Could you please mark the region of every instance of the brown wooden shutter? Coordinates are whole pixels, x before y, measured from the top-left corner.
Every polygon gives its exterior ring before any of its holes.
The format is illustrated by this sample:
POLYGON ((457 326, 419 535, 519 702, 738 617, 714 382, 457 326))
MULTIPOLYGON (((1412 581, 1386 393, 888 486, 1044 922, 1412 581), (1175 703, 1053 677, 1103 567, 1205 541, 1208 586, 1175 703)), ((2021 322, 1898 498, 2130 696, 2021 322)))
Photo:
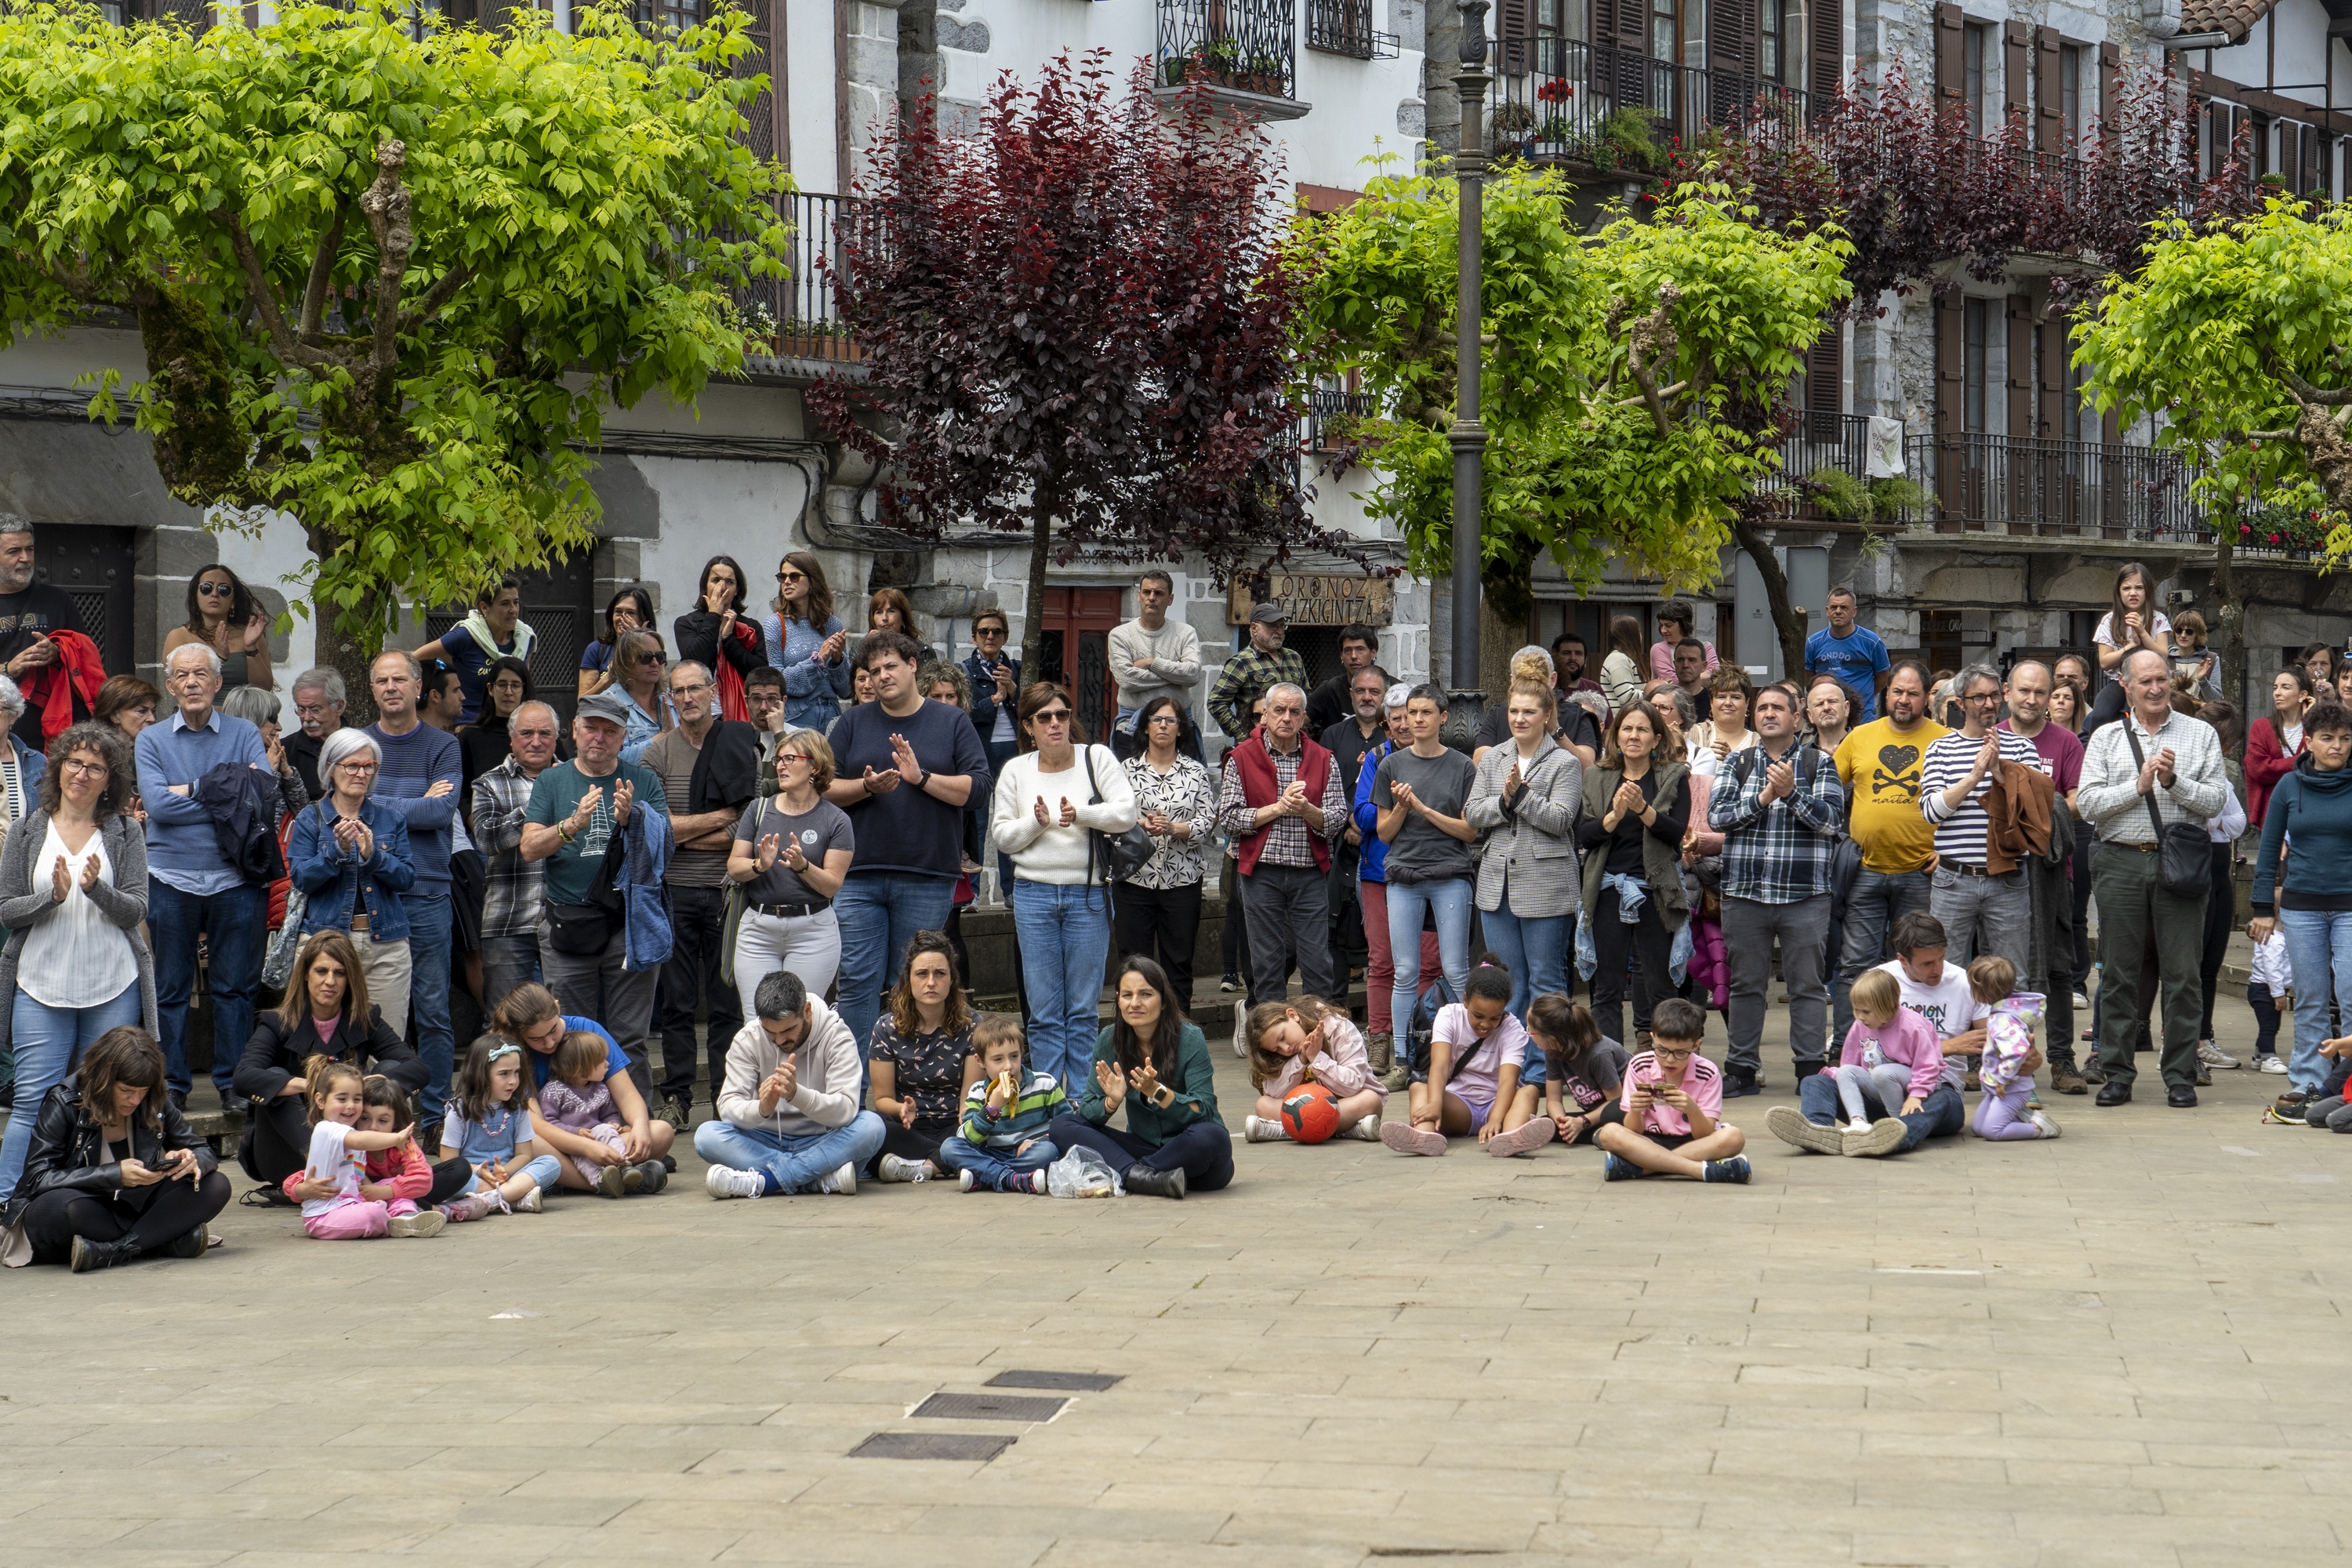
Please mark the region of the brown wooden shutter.
POLYGON ((1496 12, 1498 51, 1500 68, 1506 74, 1522 74, 1532 68, 1532 40, 1536 35, 1535 11, 1537 0, 1500 0, 1496 12))
POLYGON ((2098 119, 2103 141, 2112 144, 2120 132, 2121 85, 2121 48, 2114 43, 2101 43, 2098 54, 2098 119))
POLYGON ((1938 434, 1957 433, 1966 428, 1965 394, 1966 353, 1964 300, 1956 292, 1936 298, 1936 424, 1938 434))
MULTIPOLYGON (((1707 0, 1707 67, 1720 79, 1731 79, 1721 84, 1727 90, 1752 100, 1760 63, 1760 15, 1759 0, 1707 0)), ((1730 107, 1738 113, 1751 106, 1745 102, 1730 107)))
POLYGON ((1964 53, 1965 20, 1960 6, 1947 0, 1939 0, 1934 13, 1936 87, 1938 98, 1957 103, 1964 99, 1966 76, 1964 53))
POLYGON ((2299 194, 2312 194, 2319 185, 2318 171, 2322 140, 2316 127, 2307 124, 2301 127, 2301 153, 2299 184, 2297 187, 2299 194))
MULTIPOLYGON (((1843 353, 1844 329, 1842 324, 1826 327, 1807 353, 1806 409, 1811 413, 1834 416, 1843 412, 1843 353)), ((1825 434, 1813 438, 1829 439, 1825 434)))
POLYGON ((1813 99, 1811 112, 1817 115, 1827 113, 1843 86, 1844 60, 1843 6, 1840 0, 1811 0, 1807 8, 1808 27, 1806 88, 1813 99))
POLYGON ((2006 300, 2007 346, 2008 435, 2012 437, 2029 437, 2038 434, 2035 426, 2035 388, 2032 366, 2035 336, 2031 297, 2012 293, 2006 300))
POLYGON ((2042 346, 2036 434, 2053 439, 2063 438, 2065 428, 2064 404, 2072 350, 2067 319, 2053 310, 2039 326, 2042 346))
POLYGON ((2064 153, 2066 132, 2063 122, 2063 39, 2057 29, 2042 26, 2033 30, 2036 65, 2035 93, 2036 144, 2042 152, 2064 153))
POLYGON ((2003 124, 2030 116, 2032 108, 2028 89, 2032 40, 2032 25, 2013 19, 2002 23, 2003 67, 2003 124))

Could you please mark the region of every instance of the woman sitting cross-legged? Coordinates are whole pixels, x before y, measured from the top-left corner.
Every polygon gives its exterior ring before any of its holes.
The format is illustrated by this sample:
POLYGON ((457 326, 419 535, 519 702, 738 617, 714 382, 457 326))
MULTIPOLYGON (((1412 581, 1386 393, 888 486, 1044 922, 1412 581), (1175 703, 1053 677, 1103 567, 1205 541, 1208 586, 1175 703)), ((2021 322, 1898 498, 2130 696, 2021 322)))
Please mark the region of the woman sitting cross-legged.
POLYGON ((911 939, 899 982, 887 996, 887 1007, 873 1031, 868 1068, 874 1110, 883 1118, 886 1134, 882 1149, 863 1173, 887 1182, 927 1181, 949 1169, 940 1159, 943 1142, 956 1134, 966 1092, 982 1071, 975 1052, 973 1015, 957 977, 953 951, 944 933, 921 931, 911 939))
POLYGON ((1202 1030, 1177 1011, 1164 972, 1155 961, 1136 955, 1124 963, 1117 977, 1117 1021, 1101 1030, 1078 1110, 1060 1115, 1052 1123, 1050 1141, 1065 1153, 1082 1145, 1105 1159, 1118 1172, 1127 1193, 1181 1199, 1188 1191, 1215 1191, 1228 1185, 1234 1175, 1229 1132, 1220 1119, 1210 1058, 1202 1030), (1128 1129, 1123 1132, 1106 1125, 1124 1106, 1128 1129))
POLYGON ((231 1190, 205 1140, 191 1129, 164 1090, 164 1056, 152 1035, 127 1026, 110 1030, 85 1051, 78 1072, 54 1087, 38 1108, 23 1175, 0 1216, 8 1232, 0 1241, 0 1258, 11 1266, 65 1263, 82 1273, 163 1251, 183 1258, 201 1258, 208 1245, 205 1226, 227 1205, 231 1190))
POLYGON ((253 1101, 238 1158, 246 1173, 274 1195, 288 1176, 307 1167, 312 1136, 306 1061, 320 1055, 360 1073, 379 1072, 413 1096, 425 1087, 429 1068, 374 1007, 352 939, 341 930, 325 930, 306 939, 291 973, 284 999, 277 1009, 261 1013, 233 1076, 236 1093, 253 1101))

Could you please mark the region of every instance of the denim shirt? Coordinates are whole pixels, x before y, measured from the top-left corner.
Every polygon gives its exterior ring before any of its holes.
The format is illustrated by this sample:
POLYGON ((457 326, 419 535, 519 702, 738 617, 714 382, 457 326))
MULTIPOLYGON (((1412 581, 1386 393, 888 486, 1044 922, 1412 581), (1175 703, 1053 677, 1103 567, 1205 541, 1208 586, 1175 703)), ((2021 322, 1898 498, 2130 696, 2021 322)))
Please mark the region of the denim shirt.
POLYGON ((374 836, 374 852, 363 862, 345 851, 333 836, 334 807, 325 799, 305 809, 296 820, 289 841, 289 876, 310 897, 301 929, 305 936, 326 929, 350 931, 356 893, 365 885, 370 938, 380 942, 404 940, 410 934, 404 900, 397 896, 412 888, 416 877, 404 817, 397 809, 370 797, 362 803, 361 819, 374 836))
POLYGON ((762 628, 773 663, 784 675, 786 698, 785 717, 791 727, 823 731, 853 689, 847 658, 838 656, 828 664, 814 656, 826 638, 844 629, 839 616, 830 616, 822 627, 812 626, 805 619, 787 619, 773 612, 762 618, 762 628))

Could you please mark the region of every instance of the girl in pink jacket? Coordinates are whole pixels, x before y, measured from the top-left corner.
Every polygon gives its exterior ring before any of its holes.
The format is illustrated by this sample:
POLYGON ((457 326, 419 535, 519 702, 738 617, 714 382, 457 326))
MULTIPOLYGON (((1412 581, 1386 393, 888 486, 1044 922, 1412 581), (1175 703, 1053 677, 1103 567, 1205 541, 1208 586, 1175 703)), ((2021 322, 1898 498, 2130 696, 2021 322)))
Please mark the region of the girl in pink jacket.
POLYGON ((1244 1026, 1252 1079, 1260 1095, 1244 1125, 1248 1142, 1290 1141, 1280 1121, 1281 1100, 1309 1078, 1338 1097, 1341 1134, 1375 1142, 1386 1094, 1371 1068, 1363 1037, 1347 1013, 1309 995, 1290 1002, 1265 1002, 1249 1013, 1244 1026))

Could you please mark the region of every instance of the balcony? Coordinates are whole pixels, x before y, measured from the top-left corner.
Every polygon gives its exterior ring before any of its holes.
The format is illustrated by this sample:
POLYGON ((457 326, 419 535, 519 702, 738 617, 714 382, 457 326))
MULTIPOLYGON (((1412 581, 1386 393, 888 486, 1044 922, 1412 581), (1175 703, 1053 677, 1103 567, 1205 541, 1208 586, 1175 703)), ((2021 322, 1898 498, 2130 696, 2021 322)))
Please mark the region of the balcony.
POLYGON ((1600 172, 1653 173, 1626 155, 1625 144, 1610 122, 1622 110, 1643 113, 1653 121, 1652 141, 1691 142, 1709 129, 1774 129, 1802 134, 1830 106, 1814 104, 1810 94, 1760 78, 1734 76, 1655 59, 1633 51, 1568 38, 1514 39, 1500 43, 1496 80, 1491 93, 1496 151, 1538 163, 1585 165, 1600 172))
POLYGON ((752 355, 804 367, 803 374, 822 366, 853 363, 862 358, 856 342, 841 320, 824 265, 838 263, 841 245, 851 226, 869 220, 863 203, 832 195, 795 192, 773 195, 777 220, 792 229, 791 258, 785 277, 756 279, 736 296, 747 335, 757 340, 752 355))
MULTIPOLYGON (((1217 105, 1264 119, 1281 120, 1302 118, 1310 107, 1296 100, 1296 6, 1291 0, 1158 0, 1157 95, 1164 101, 1171 100, 1195 83, 1206 83, 1217 105)), ((1345 0, 1329 0, 1336 9, 1346 10, 1345 0)), ((1369 39, 1369 13, 1362 16, 1369 39)))
POLYGON ((2146 447, 1957 432, 1906 438, 1905 454, 1908 477, 1934 494, 1936 503, 1910 513, 1906 521, 1940 534, 1994 534, 2013 537, 2185 544, 2209 543, 2211 536, 2203 510, 2190 495, 2191 475, 2180 453, 2146 447))
POLYGON ((1841 471, 1866 483, 1868 417, 1863 416, 1806 411, 1798 414, 1790 429, 1777 445, 1780 469, 1758 486, 1758 493, 1774 500, 1783 518, 1817 518, 1822 515, 1817 503, 1798 482, 1825 471, 1841 471))
POLYGON ((1397 58, 1402 46, 1397 35, 1374 30, 1371 0, 1306 0, 1307 15, 1307 46, 1310 49, 1364 60, 1397 58))
POLYGON ((1329 386, 1319 386, 1312 390, 1300 430, 1301 455, 1313 458, 1326 458, 1352 445, 1356 438, 1351 427, 1355 422, 1370 417, 1375 411, 1371 395, 1329 386))

